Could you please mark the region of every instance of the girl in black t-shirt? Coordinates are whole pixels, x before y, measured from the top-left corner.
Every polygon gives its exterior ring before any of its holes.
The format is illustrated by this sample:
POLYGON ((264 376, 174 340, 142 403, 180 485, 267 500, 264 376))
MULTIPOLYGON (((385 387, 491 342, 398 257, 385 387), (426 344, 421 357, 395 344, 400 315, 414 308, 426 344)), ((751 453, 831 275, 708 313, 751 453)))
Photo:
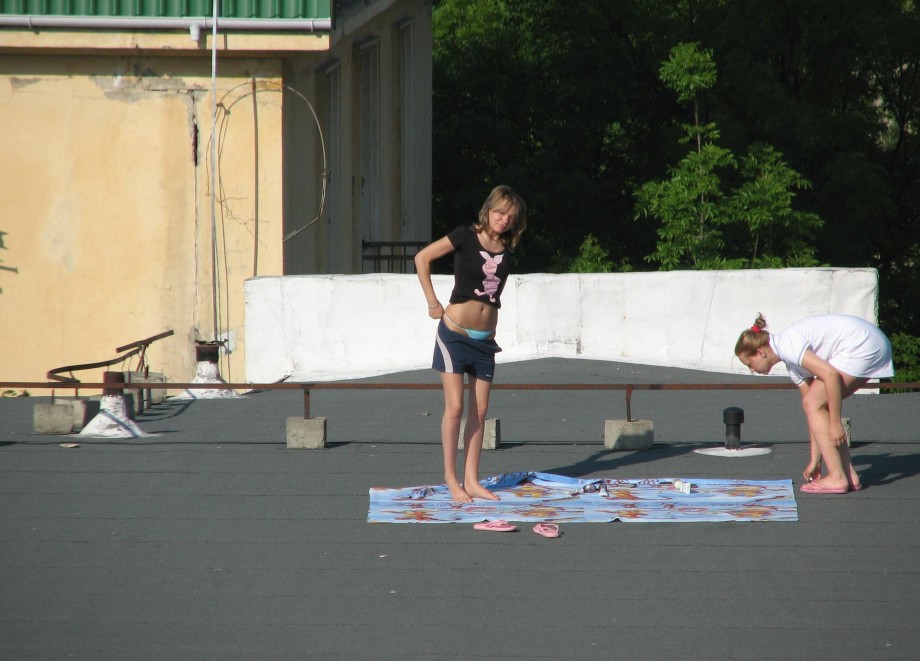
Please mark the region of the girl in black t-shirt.
POLYGON ((509 186, 498 186, 493 189, 480 210, 477 222, 471 226, 460 226, 444 237, 428 245, 415 256, 415 266, 428 306, 429 317, 439 320, 432 367, 441 373, 445 404, 441 427, 445 480, 455 502, 470 502, 475 498, 498 500, 497 496, 480 484, 478 474, 484 427, 495 364, 495 354, 502 349, 494 342, 501 294, 510 271, 510 253, 517 245, 526 226, 526 206, 522 198, 509 186), (443 308, 435 293, 431 278, 431 263, 454 251, 454 286, 447 309, 443 308), (460 424, 464 408, 464 374, 469 374, 468 391, 468 411, 464 432, 465 462, 462 484, 457 478, 456 469, 460 424))

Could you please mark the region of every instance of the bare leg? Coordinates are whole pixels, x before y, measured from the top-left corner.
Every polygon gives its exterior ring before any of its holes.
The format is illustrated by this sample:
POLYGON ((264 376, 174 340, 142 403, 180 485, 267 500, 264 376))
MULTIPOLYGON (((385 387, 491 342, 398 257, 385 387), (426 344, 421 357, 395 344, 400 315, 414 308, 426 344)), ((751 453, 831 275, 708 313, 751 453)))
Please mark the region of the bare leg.
MULTIPOLYGON (((852 464, 849 450, 845 442, 839 444, 831 438, 829 413, 827 405, 827 396, 824 384, 815 378, 803 392, 802 402, 807 421, 812 444, 818 448, 827 472, 824 478, 818 477, 814 478, 827 488, 854 487, 860 486, 858 474, 852 464)), ((866 383, 867 379, 841 374, 843 381, 842 396, 846 398, 866 383)), ((812 460, 814 460, 814 452, 812 448, 812 460)))
POLYGON ((449 489, 453 500, 463 503, 471 502, 472 498, 459 483, 456 473, 460 422, 463 411, 463 374, 440 373, 443 387, 445 407, 441 425, 441 434, 445 482, 449 489))
POLYGON ((468 410, 464 436, 464 445, 466 449, 466 455, 464 471, 464 488, 470 497, 491 500, 499 500, 498 496, 479 484, 479 465, 482 446, 485 422, 491 389, 491 382, 470 376, 468 410))
MULTIPOLYGON (((849 485, 851 489, 857 489, 861 487, 861 483, 858 473, 852 463, 849 446, 845 440, 837 446, 844 459, 844 464, 847 468, 847 473, 849 485)), ((868 378, 854 377, 841 373, 844 383, 843 398, 845 399, 857 391, 868 382, 868 378)))
POLYGON ((821 462, 821 456, 819 447, 813 434, 809 432, 810 460, 803 472, 803 476, 806 481, 811 481, 820 478, 822 469, 821 462))
POLYGON ((845 462, 848 467, 848 475, 849 485, 851 489, 858 489, 862 487, 858 473, 852 463, 849 448, 845 442, 840 448, 841 453, 847 457, 845 462))

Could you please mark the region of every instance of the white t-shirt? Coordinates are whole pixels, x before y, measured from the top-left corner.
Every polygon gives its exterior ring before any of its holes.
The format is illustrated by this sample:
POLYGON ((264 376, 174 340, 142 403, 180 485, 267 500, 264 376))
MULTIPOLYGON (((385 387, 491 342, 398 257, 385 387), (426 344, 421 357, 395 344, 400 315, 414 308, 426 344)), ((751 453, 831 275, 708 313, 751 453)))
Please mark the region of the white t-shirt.
POLYGON ((820 358, 828 362, 839 371, 854 377, 871 378, 884 378, 894 376, 891 346, 886 336, 873 324, 859 317, 844 315, 820 315, 799 320, 781 332, 770 335, 770 345, 786 366, 794 383, 798 385, 815 376, 801 365, 806 350, 810 350, 820 358))

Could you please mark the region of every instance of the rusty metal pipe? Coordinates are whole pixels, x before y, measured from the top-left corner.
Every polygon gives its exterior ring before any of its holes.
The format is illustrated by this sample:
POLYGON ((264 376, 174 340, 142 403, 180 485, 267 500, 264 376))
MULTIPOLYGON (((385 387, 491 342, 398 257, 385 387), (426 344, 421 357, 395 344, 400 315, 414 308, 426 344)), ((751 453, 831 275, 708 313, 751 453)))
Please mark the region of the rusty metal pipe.
MULTIPOLYGON (((626 421, 632 421, 632 395, 634 390, 692 390, 797 390, 793 383, 725 384, 590 384, 583 383, 543 384, 509 383, 505 384, 493 384, 492 390, 625 391, 626 421)), ((307 383, 284 382, 268 383, 172 383, 163 382, 155 384, 158 390, 212 389, 285 390, 301 389, 303 393, 304 417, 309 419, 311 390, 435 390, 443 388, 440 383, 353 383, 331 382, 307 383)), ((61 388, 62 382, 0 382, 0 388, 41 389, 50 389, 61 388)), ((920 382, 904 382, 900 383, 875 383, 863 385, 863 389, 889 389, 920 390, 920 382)), ((75 381, 66 383, 78 394, 80 389, 111 389, 111 383, 85 383, 75 381)), ((151 389, 151 383, 121 383, 118 389, 151 389)))

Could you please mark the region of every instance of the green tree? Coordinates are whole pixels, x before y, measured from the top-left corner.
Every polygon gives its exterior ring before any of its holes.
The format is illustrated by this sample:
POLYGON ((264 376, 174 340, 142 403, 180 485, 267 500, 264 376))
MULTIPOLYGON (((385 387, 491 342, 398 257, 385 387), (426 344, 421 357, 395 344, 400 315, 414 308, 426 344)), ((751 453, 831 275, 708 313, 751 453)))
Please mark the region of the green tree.
POLYGON ((652 248, 654 232, 631 222, 633 180, 649 179, 662 151, 670 148, 670 135, 657 129, 671 108, 654 108, 659 100, 648 90, 655 73, 646 69, 648 37, 636 38, 627 27, 641 20, 649 24, 663 20, 640 4, 589 0, 440 0, 434 7, 433 233, 441 234, 474 216, 491 185, 504 182, 517 188, 528 202, 529 228, 515 257, 516 270, 547 270, 561 251, 569 261, 577 255, 584 237, 591 233, 609 252, 614 263, 633 261, 652 248))
POLYGON ((745 180, 734 192, 727 204, 729 216, 743 228, 744 236, 733 244, 742 253, 739 258, 725 260, 726 266, 733 268, 771 268, 815 266, 817 262, 814 240, 817 230, 825 223, 814 213, 792 209, 795 191, 810 188, 810 183, 789 167, 772 147, 765 145, 753 145, 741 160, 740 171, 745 180))
POLYGON ((896 333, 890 337, 895 362, 896 376, 895 380, 899 382, 920 382, 920 337, 909 335, 905 333, 896 333))
POLYGON ((607 273, 614 270, 614 264, 609 258, 609 252, 600 245, 595 237, 589 234, 582 243, 579 253, 569 266, 568 271, 576 273, 607 273))
POLYGON ((806 263, 810 257, 791 243, 812 248, 815 260, 835 266, 878 267, 880 278, 879 320, 887 333, 917 333, 920 295, 920 11, 916 0, 809 0, 805 3, 701 0, 434 0, 433 230, 437 236, 474 216, 488 188, 499 182, 517 186, 529 204, 529 228, 514 259, 517 272, 548 270, 560 256, 570 265, 587 235, 593 235, 615 265, 630 263, 649 270, 658 266, 643 260, 658 246, 657 223, 635 221, 636 193, 644 183, 659 180, 688 154, 682 124, 693 124, 692 103, 680 101, 659 75, 673 44, 699 42, 712 53, 718 74, 714 84, 696 97, 699 122, 718 125, 718 145, 736 155, 737 166, 718 169, 724 205, 753 176, 744 172, 749 145, 770 145, 802 182, 784 189, 795 194, 788 208, 826 220, 810 239, 809 218, 769 214, 783 223, 749 229, 744 222, 706 225, 720 235, 722 258, 751 266, 806 263))
POLYGON ((716 145, 720 132, 714 122, 703 122, 700 117, 700 97, 717 83, 712 51, 701 49, 697 42, 675 46, 659 71, 661 80, 675 93, 679 102, 692 104, 692 123, 681 125, 684 133, 681 143, 692 143, 693 149, 675 166, 668 169, 669 179, 644 183, 637 191, 637 216, 659 220, 657 250, 646 257, 647 261, 658 263, 661 269, 693 268, 697 269, 757 267, 806 266, 815 264, 813 238, 822 221, 816 214, 792 210, 794 191, 809 186, 808 182, 786 164, 779 153, 769 146, 751 146, 740 163, 729 149, 716 145), (726 193, 725 173, 738 168, 744 183, 726 193), (738 235, 728 247, 724 238, 727 230, 738 235))

